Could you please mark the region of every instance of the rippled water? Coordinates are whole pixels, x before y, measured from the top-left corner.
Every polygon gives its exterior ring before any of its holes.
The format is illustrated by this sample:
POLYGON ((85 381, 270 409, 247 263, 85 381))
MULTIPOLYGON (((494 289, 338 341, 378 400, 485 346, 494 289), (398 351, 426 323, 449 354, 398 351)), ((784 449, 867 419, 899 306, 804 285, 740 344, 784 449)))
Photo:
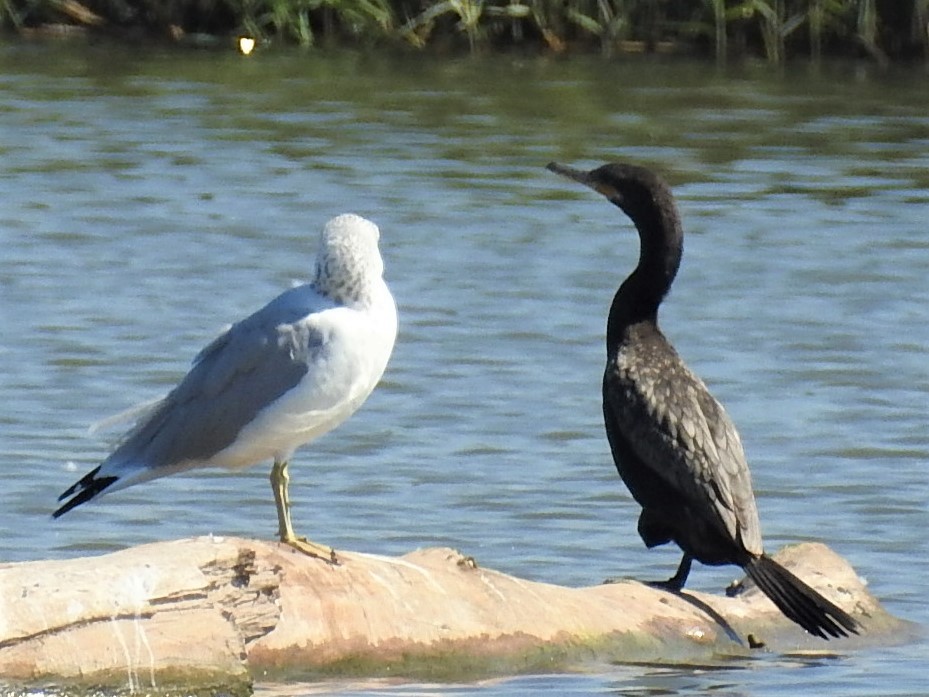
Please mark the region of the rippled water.
MULTIPOLYGON (((666 578, 679 560, 674 550, 646 551, 634 531, 637 510, 614 472, 602 430, 599 401, 605 318, 612 292, 636 261, 636 238, 617 210, 543 170, 551 158, 583 166, 621 158, 661 168, 676 187, 688 234, 683 268, 662 316, 666 333, 727 407, 740 429, 752 467, 768 549, 804 539, 823 540, 849 559, 893 613, 922 623, 929 622, 928 431, 929 116, 924 74, 840 66, 775 74, 749 67, 722 73, 700 64, 499 58, 433 61, 306 53, 240 55, 11 44, 0 47, 0 462, 0 561, 69 557, 150 541, 210 533, 271 538, 277 528, 265 468, 172 477, 119 492, 52 523, 55 496, 104 457, 111 442, 86 435, 89 424, 170 389, 198 350, 222 328, 310 273, 317 230, 330 216, 351 209, 380 224, 389 279, 401 311, 401 334, 383 384, 350 423, 298 453, 291 471, 297 530, 339 548, 398 554, 421 546, 450 545, 475 556, 482 565, 539 580, 580 586, 613 575, 666 578)), ((826 659, 763 658, 722 668, 602 666, 579 675, 527 677, 462 685, 415 685, 381 682, 262 686, 263 693, 426 694, 816 694, 925 694, 926 643, 826 659)), ((737 570, 696 568, 692 587, 717 591, 737 570)))

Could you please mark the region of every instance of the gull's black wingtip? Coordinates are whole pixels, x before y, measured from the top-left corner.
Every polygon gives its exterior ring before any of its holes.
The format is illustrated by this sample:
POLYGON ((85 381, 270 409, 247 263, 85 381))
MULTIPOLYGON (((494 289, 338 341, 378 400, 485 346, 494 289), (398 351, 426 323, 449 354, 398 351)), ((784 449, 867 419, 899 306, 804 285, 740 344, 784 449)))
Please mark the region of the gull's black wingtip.
POLYGON ((56 519, 76 507, 90 500, 101 493, 119 479, 114 476, 96 477, 100 470, 98 466, 61 494, 58 498, 58 502, 68 500, 52 514, 52 518, 56 519))

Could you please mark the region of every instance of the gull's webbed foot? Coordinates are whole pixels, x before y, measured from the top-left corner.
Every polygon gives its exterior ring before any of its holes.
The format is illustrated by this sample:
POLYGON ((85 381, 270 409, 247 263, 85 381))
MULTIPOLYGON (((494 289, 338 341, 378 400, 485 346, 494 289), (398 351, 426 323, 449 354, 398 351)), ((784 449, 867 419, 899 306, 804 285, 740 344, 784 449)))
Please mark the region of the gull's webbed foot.
POLYGON ((340 565, 335 550, 331 547, 313 542, 303 537, 290 536, 281 538, 281 542, 302 553, 321 560, 332 565, 340 565))

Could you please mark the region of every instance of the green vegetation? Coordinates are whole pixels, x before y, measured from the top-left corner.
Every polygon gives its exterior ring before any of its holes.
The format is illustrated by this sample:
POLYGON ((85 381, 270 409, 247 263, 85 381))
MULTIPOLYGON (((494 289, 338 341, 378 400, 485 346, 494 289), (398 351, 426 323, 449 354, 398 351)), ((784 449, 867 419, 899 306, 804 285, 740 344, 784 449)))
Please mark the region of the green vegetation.
POLYGON ((307 46, 325 42, 408 46, 418 48, 476 51, 515 48, 555 51, 598 49, 607 55, 616 52, 679 52, 714 55, 720 60, 759 55, 773 64, 804 57, 817 61, 825 54, 850 57, 868 56, 880 62, 929 57, 929 0, 0 0, 0 26, 20 32, 85 30, 136 36, 140 33, 188 41, 240 35, 307 46))

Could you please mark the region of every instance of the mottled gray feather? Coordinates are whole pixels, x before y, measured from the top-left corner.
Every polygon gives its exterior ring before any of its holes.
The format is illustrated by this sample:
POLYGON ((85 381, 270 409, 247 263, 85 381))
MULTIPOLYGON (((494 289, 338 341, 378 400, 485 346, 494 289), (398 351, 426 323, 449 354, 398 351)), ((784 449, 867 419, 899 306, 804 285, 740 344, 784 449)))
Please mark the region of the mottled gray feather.
MULTIPOLYGON (((750 481, 750 476, 741 443, 734 426, 722 407, 710 394, 701 380, 686 367, 671 346, 653 325, 635 325, 627 329, 629 335, 607 367, 605 397, 609 402, 614 425, 635 453, 638 461, 660 479, 667 488, 661 505, 675 506, 675 498, 705 515, 695 518, 712 524, 714 517, 704 514, 712 510, 721 533, 733 540, 741 539, 747 551, 761 554, 760 527, 750 481)), ((635 490, 635 472, 622 472, 633 494, 646 507, 654 502, 641 500, 651 494, 635 490)))
POLYGON ((165 397, 127 437, 108 459, 112 461, 134 460, 144 453, 144 461, 155 467, 170 467, 185 461, 205 461, 232 443, 244 426, 253 421, 257 413, 302 381, 325 338, 303 319, 319 307, 308 307, 300 300, 308 296, 296 289, 280 296, 263 309, 231 327, 211 343, 196 357, 193 367, 181 383, 165 397))

